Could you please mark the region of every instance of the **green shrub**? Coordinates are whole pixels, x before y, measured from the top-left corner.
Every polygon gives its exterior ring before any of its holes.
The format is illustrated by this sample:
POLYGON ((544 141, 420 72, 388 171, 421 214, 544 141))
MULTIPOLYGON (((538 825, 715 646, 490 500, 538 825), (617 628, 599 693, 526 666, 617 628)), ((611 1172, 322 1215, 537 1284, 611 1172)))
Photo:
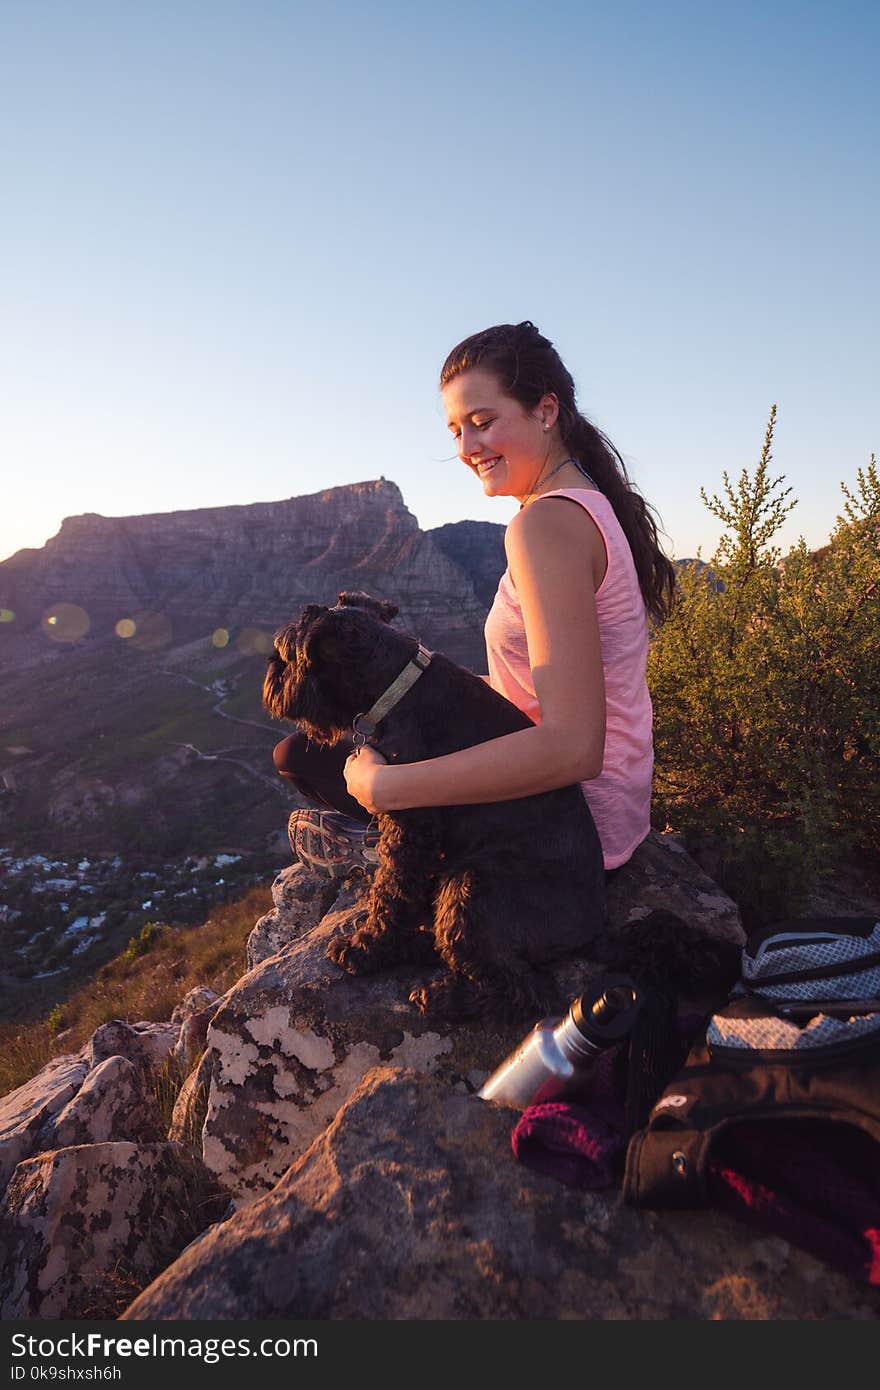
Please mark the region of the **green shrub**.
POLYGON ((148 920, 142 927, 139 933, 131 938, 121 957, 123 961, 132 962, 149 951, 158 939, 168 929, 162 924, 148 920))
POLYGON ((735 491, 724 473, 724 500, 701 493, 710 510, 727 528, 708 566, 698 563, 680 567, 677 608, 651 641, 649 677, 655 716, 655 824, 692 834, 715 834, 723 845, 720 878, 753 926, 795 912, 832 850, 876 853, 880 835, 880 481, 873 455, 854 492, 842 485, 846 503, 827 547, 811 553, 802 539, 784 558, 771 541, 794 504, 782 479, 768 476, 776 411, 773 406, 759 463, 753 477, 744 468, 735 491))
POLYGON ((54 1037, 65 1027, 65 1016, 61 1005, 57 1002, 50 1011, 46 1019, 46 1027, 49 1033, 54 1037))

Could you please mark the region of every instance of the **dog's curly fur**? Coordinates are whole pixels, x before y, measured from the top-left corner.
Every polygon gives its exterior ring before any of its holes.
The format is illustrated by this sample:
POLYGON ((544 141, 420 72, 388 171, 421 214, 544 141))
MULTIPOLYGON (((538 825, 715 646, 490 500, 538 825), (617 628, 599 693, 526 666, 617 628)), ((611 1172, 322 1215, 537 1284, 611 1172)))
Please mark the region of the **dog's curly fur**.
MULTIPOLYGON (((578 784, 505 802, 412 809, 380 815, 379 862, 367 891, 365 919, 352 936, 334 938, 327 955, 352 974, 365 974, 407 962, 448 967, 438 979, 409 997, 422 1012, 451 1017, 511 1018, 538 1014, 558 1005, 547 963, 585 949, 604 924, 604 874, 597 830, 578 784)), ((343 592, 333 608, 312 603, 276 637, 263 688, 264 704, 273 715, 293 722, 317 744, 334 745, 351 735, 354 716, 369 710, 417 652, 418 639, 390 626, 397 606, 359 592, 343 592)), ((438 757, 532 725, 532 721, 479 677, 436 652, 429 667, 379 725, 372 745, 392 764, 438 757)))
POLYGON ((666 909, 655 909, 643 917, 604 934, 594 942, 592 956, 610 970, 626 973, 647 990, 677 999, 693 1001, 712 1000, 715 1005, 725 1000, 740 975, 742 948, 740 944, 712 936, 666 909))

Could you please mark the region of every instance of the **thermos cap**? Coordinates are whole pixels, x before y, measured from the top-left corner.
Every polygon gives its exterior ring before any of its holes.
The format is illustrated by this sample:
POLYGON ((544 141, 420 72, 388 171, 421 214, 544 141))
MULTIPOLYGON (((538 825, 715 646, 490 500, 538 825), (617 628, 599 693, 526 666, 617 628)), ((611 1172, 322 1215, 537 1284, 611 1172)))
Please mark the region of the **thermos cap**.
POLYGON ((570 1010, 572 1021, 580 1033, 587 1039, 613 1042, 624 1038, 631 1030, 643 1002, 636 983, 631 977, 621 974, 606 974, 594 977, 584 992, 573 1001, 570 1010))

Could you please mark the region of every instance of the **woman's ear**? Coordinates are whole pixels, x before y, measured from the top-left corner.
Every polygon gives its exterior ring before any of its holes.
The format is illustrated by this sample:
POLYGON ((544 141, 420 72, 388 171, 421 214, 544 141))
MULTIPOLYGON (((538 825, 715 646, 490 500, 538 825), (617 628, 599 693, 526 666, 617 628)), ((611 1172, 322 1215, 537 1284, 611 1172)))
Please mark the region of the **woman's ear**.
POLYGON ((544 393, 533 413, 534 417, 546 433, 556 424, 559 417, 559 405, 558 398, 555 393, 544 393))

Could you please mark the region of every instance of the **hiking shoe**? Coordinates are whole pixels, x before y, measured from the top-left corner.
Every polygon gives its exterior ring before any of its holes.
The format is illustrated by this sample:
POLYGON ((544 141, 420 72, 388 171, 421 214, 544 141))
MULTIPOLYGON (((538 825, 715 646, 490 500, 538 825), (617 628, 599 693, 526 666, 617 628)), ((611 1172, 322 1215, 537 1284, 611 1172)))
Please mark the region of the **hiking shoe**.
POLYGON ((375 816, 366 824, 340 812, 308 808, 292 811, 288 823, 288 836, 291 848, 296 858, 313 872, 334 880, 343 879, 355 866, 369 869, 378 863, 377 845, 379 837, 378 823, 375 816))

